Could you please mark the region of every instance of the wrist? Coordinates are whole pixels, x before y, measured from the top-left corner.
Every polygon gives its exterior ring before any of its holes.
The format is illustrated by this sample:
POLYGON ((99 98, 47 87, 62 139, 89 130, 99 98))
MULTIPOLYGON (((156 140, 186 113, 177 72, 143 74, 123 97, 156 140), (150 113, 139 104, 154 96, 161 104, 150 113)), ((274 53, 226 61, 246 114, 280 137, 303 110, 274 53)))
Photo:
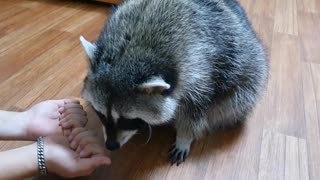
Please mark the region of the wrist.
POLYGON ((4 111, 0 111, 0 139, 13 140, 18 140, 16 139, 23 140, 28 140, 27 133, 27 127, 29 119, 28 118, 27 114, 24 112, 14 112, 4 111))
POLYGON ((38 137, 35 136, 32 132, 32 131, 29 126, 30 126, 30 119, 29 112, 27 111, 23 111, 25 112, 21 112, 17 113, 16 118, 19 124, 18 127, 19 127, 18 129, 19 139, 24 140, 31 140, 33 141, 37 139, 38 137))
POLYGON ((53 146, 51 141, 50 138, 46 137, 44 137, 44 155, 46 167, 47 173, 55 173, 53 172, 54 166, 54 161, 55 159, 51 157, 54 156, 55 151, 53 150, 52 152, 52 149, 55 149, 55 147, 53 146))
POLYGON ((29 156, 26 156, 28 160, 25 167, 29 173, 30 176, 34 176, 38 174, 38 166, 37 149, 37 144, 35 143, 33 143, 27 146, 26 147, 26 151, 28 155, 29 156))
POLYGON ((37 124, 34 124, 32 121, 33 115, 32 117, 32 113, 30 110, 26 110, 28 111, 20 112, 21 113, 17 114, 17 118, 20 122, 20 129, 19 127, 20 134, 20 138, 18 139, 22 140, 37 141, 37 138, 42 135, 46 135, 44 134, 40 134, 36 132, 35 131, 34 129, 37 124))
POLYGON ((2 172, 1 174, 0 172, 0 179, 23 179, 31 177, 36 176, 38 171, 37 160, 37 147, 35 143, 28 145, 18 148, 7 151, 1 152, 0 155, 1 162, 0 163, 0 168, 2 172))

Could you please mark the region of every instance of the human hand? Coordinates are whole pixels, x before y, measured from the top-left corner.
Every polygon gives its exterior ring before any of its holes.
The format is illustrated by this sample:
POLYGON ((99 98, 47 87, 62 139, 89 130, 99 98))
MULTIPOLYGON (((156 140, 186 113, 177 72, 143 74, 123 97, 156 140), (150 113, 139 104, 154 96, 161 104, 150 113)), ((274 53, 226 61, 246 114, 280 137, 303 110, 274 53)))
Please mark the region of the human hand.
POLYGON ((99 143, 98 139, 95 133, 92 132, 85 128, 79 127, 81 128, 75 128, 68 137, 68 139, 70 143, 70 147, 78 153, 81 158, 91 156, 93 156, 97 154, 104 154, 106 153, 105 149, 103 145, 99 143))
MULTIPOLYGON (((63 116, 74 117, 71 112, 75 112, 74 109, 79 111, 83 111, 82 107, 78 100, 65 99, 61 100, 50 100, 42 102, 32 107, 28 110, 20 114, 25 119, 24 123, 26 128, 25 133, 26 131, 26 139, 33 140, 40 136, 44 136, 53 135, 57 134, 62 133, 62 129, 59 125, 59 120, 63 116)), ((81 123, 85 123, 87 122, 82 120, 81 123)))
POLYGON ((68 136, 69 136, 71 132, 74 128, 83 127, 85 126, 88 120, 87 118, 87 114, 83 109, 82 105, 81 105, 78 103, 68 103, 63 106, 65 107, 60 108, 60 114, 61 112, 60 120, 60 124, 62 128, 63 132, 63 135, 68 136))
MULTIPOLYGON (((74 177, 85 176, 90 175, 94 170, 100 166, 105 165, 109 165, 111 162, 109 158, 105 154, 103 148, 98 143, 91 141, 91 143, 86 145, 86 149, 87 155, 86 157, 82 157, 75 151, 70 148, 70 144, 67 137, 63 136, 53 136, 49 137, 45 137, 45 154, 46 164, 48 172, 57 174, 57 175, 70 178, 74 177)), ((93 139, 92 136, 78 138, 79 142, 87 141, 87 139, 93 139)))
MULTIPOLYGON (((110 164, 110 159, 104 155, 103 147, 98 145, 99 144, 92 143, 86 147, 90 156, 84 157, 81 158, 78 153, 70 148, 70 144, 66 136, 60 135, 55 135, 53 136, 49 136, 44 138, 44 155, 46 163, 47 171, 64 177, 73 177, 86 176, 92 173, 97 167, 110 164)), ((25 179, 38 174, 37 142, 18 148, 0 152, 0 169, 3 171, 0 174, 0 179, 25 179)), ((79 141, 82 142, 87 138, 80 138, 79 141)))

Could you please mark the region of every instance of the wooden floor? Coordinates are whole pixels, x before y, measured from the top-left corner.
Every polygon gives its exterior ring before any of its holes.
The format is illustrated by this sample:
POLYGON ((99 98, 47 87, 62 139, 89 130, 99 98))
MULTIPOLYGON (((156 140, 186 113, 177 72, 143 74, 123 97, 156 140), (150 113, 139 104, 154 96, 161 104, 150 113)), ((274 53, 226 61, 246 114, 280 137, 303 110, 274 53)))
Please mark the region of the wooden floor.
MULTIPOLYGON (((147 137, 143 133, 138 136, 121 150, 111 154, 113 164, 109 167, 99 169, 92 177, 84 179, 108 179, 112 180, 143 179, 155 179, 212 180, 238 179, 249 180, 254 179, 269 180, 320 179, 320 0, 240 0, 250 17, 256 30, 264 41, 270 55, 271 71, 271 77, 266 95, 250 119, 241 127, 219 132, 194 144, 190 157, 187 162, 178 167, 170 166, 167 160, 167 152, 174 139, 174 134, 171 128, 166 127, 155 129, 151 140, 148 144, 144 144, 147 137)), ((101 3, 86 3, 82 1, 26 0, 11 0, 9 1, 0 1, 0 108, 7 110, 23 110, 38 102, 54 98, 79 97, 82 86, 82 81, 86 73, 86 57, 79 42, 79 35, 83 35, 93 41, 97 36, 104 23, 109 11, 109 6, 101 3)), ((86 105, 90 119, 90 126, 97 131, 102 131, 97 118, 90 108, 86 105)), ((27 142, 0 142, 0 151, 23 145, 27 142)))

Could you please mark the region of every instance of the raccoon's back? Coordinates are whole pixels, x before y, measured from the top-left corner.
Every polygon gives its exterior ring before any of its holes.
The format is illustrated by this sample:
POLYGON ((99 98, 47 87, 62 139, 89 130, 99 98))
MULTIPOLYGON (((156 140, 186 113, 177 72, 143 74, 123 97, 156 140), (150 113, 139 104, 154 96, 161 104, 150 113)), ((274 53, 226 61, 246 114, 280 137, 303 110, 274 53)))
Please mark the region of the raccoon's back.
POLYGON ((251 28, 244 11, 235 0, 165 0, 128 0, 115 11, 101 35, 99 39, 113 54, 119 53, 123 53, 122 49, 133 51, 137 47, 142 47, 156 50, 160 55, 172 53, 172 54, 181 53, 181 50, 191 43, 203 42, 210 43, 217 48, 225 42, 227 42, 236 36, 238 36, 237 31, 240 31, 239 25, 247 24, 249 28, 244 28, 250 31, 251 28))
MULTIPOLYGON (((257 36, 247 16, 245 11, 239 3, 235 0, 226 0, 222 1, 210 0, 193 0, 194 3, 201 5, 200 9, 194 18, 194 23, 198 32, 195 33, 199 39, 203 38, 207 46, 202 53, 207 54, 205 59, 211 66, 214 70, 214 82, 221 82, 216 88, 219 92, 219 87, 247 86, 263 86, 267 78, 268 68, 265 51, 262 43, 257 36)), ((220 89, 224 91, 226 89, 220 89)), ((196 43, 196 38, 194 38, 196 43)))
MULTIPOLYGON (((178 69, 182 86, 206 86, 203 84, 216 84, 210 81, 217 81, 222 83, 213 88, 226 87, 225 88, 237 85, 241 82, 254 83, 258 81, 262 82, 266 77, 267 68, 263 46, 257 38, 243 9, 236 0, 152 0, 129 0, 121 6, 113 15, 99 39, 98 44, 102 44, 106 52, 106 56, 109 61, 117 61, 123 57, 134 57, 145 56, 146 52, 150 53, 154 59, 158 59, 164 62, 153 62, 145 58, 134 58, 135 61, 148 61, 142 63, 169 64, 175 64, 178 69), (188 82, 184 81, 188 78, 188 82)), ((213 87, 200 87, 203 88, 211 88, 213 87)))

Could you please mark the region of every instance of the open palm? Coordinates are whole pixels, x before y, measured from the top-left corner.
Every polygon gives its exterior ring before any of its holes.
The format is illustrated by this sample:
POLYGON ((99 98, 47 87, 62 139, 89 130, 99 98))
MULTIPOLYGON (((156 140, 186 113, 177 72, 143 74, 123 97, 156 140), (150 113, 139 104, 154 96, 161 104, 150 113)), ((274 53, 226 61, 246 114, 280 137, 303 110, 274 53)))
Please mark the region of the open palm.
MULTIPOLYGON (((109 165, 111 162, 109 158, 105 156, 105 151, 104 147, 99 144, 95 142, 91 142, 90 144, 87 144, 88 156, 84 157, 80 157, 78 153, 70 148, 70 144, 66 136, 58 135, 53 136, 45 137, 45 150, 47 167, 49 172, 57 174, 64 177, 69 177, 86 176, 90 174, 98 167, 104 165, 109 165)), ((78 138, 79 144, 88 142, 90 138, 92 139, 96 138, 90 135, 88 136, 78 138)))
POLYGON ((44 136, 53 135, 57 134, 62 133, 62 129, 59 125, 59 120, 64 110, 64 106, 67 104, 75 104, 80 107, 79 101, 75 100, 63 99, 65 100, 50 100, 42 102, 34 106, 28 110, 24 113, 27 119, 28 119, 27 132, 27 136, 31 138, 31 139, 35 139, 40 136, 44 136))

